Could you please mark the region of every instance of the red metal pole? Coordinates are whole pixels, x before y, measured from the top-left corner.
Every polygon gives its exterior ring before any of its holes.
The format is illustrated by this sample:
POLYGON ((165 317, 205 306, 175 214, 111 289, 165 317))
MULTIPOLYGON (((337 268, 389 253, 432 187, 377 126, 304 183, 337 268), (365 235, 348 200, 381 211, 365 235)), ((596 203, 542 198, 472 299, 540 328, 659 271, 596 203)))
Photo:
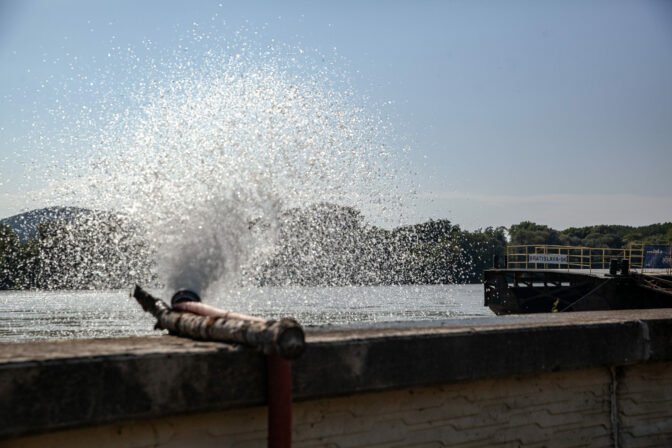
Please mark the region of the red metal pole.
POLYGON ((291 409, 292 404, 291 387, 291 361, 284 359, 277 355, 269 355, 267 359, 268 414, 268 448, 291 448, 291 430, 292 426, 291 409))

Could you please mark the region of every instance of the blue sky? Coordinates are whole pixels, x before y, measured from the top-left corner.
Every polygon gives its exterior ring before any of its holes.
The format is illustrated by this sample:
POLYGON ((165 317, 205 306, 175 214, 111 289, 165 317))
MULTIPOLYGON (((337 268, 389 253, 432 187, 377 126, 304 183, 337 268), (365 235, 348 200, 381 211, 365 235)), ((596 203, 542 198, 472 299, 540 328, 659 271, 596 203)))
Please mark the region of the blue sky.
MULTIPOLYGON (((173 48, 196 27, 227 36, 245 27, 260 38, 339 55, 355 89, 376 104, 384 104, 400 145, 408 145, 420 186, 416 205, 407 214, 410 221, 447 218, 470 229, 532 220, 558 228, 605 223, 637 225, 672 220, 672 3, 667 1, 587 1, 544 2, 451 1, 237 2, 25 1, 3 0, 0 4, 0 150, 0 217, 16 213, 31 205, 22 201, 23 193, 40 183, 28 178, 23 165, 31 159, 31 149, 22 144, 34 123, 42 121, 60 93, 54 91, 70 74, 72 63, 79 75, 101 70, 108 53, 116 48, 141 47, 149 39, 155 48, 173 48)), ((70 102, 86 104, 86 93, 70 92, 70 102)), ((122 75, 133 78, 133 71, 126 68, 122 75)))

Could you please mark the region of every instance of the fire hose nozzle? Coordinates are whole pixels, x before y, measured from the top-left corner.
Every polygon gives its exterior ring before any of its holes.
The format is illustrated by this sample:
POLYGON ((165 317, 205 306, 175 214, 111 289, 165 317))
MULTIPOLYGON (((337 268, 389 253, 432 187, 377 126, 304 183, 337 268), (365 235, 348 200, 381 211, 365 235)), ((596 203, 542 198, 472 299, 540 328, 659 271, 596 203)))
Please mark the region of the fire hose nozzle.
POLYGON ((172 296, 171 301, 171 306, 174 306, 179 303, 186 302, 201 302, 199 295, 195 292, 191 290, 187 289, 180 289, 172 296))

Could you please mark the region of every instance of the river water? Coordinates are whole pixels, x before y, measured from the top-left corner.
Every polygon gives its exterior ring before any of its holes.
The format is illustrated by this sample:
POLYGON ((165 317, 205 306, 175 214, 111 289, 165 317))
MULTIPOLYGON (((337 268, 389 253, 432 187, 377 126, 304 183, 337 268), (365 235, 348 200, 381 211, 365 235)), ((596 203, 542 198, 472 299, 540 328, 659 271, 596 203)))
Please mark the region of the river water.
MULTIPOLYGON (((376 287, 329 287, 253 288, 222 291, 216 297, 204 298, 205 302, 230 310, 271 318, 290 316, 295 318, 306 327, 343 326, 364 326, 396 322, 422 322, 451 320, 494 315, 489 309, 483 306, 483 286, 479 284, 467 285, 380 286, 376 287)), ((97 338, 161 334, 153 329, 154 319, 143 311, 127 290, 108 291, 0 291, 0 341, 19 341, 45 339, 97 338)), ((161 291, 151 291, 161 297, 161 291)), ((165 301, 169 302, 169 297, 162 296, 165 301)))

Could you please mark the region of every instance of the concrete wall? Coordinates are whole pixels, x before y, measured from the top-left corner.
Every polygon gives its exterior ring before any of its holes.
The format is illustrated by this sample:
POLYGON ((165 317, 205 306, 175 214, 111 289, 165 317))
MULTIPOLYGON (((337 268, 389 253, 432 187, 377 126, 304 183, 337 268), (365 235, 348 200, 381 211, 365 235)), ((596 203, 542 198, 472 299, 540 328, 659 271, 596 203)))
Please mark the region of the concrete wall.
MULTIPOLYGON (((489 319, 432 327, 370 329, 346 331, 316 331, 308 334, 308 348, 304 357, 294 363, 293 387, 295 396, 293 433, 294 447, 363 447, 374 446, 413 447, 465 446, 649 447, 672 446, 672 309, 613 313, 584 313, 489 319)), ((266 445, 265 368, 263 357, 248 349, 216 343, 192 341, 170 337, 0 344, 0 447, 75 446, 169 447, 190 446, 260 447, 266 445)))
MULTIPOLYGON (((601 368, 448 384, 440 386, 357 395, 297 403, 294 408, 293 447, 363 448, 374 446, 405 447, 615 447, 663 447, 672 445, 672 363, 657 363, 617 369, 601 368)), ((263 447, 266 443, 266 407, 251 408, 65 431, 4 441, 1 446, 26 448, 51 447, 92 447, 100 448, 115 447, 179 447, 194 446, 244 448, 263 447)))

